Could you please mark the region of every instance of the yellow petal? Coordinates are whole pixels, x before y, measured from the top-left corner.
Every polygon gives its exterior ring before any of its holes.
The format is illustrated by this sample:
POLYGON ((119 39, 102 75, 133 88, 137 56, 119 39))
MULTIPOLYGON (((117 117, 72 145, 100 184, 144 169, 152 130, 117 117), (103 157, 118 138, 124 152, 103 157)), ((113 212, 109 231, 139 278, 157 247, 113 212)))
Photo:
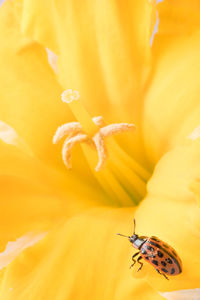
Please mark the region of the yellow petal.
POLYGON ((52 145, 52 137, 56 128, 64 122, 71 115, 66 106, 59 100, 62 90, 56 80, 54 73, 48 63, 46 51, 31 39, 24 37, 20 32, 19 26, 21 11, 20 1, 7 1, 0 7, 0 19, 1 23, 0 32, 0 66, 0 80, 1 84, 0 95, 0 119, 13 127, 39 158, 48 163, 64 166, 59 158, 60 149, 56 148, 52 145))
POLYGON ((20 148, 26 148, 26 146, 23 140, 23 139, 20 138, 15 130, 10 126, 4 122, 2 121, 0 121, 0 140, 1 140, 6 143, 9 144, 18 146, 20 148))
POLYGON ((0 270, 1 270, 7 266, 10 263, 22 252, 27 248, 32 246, 37 243, 44 238, 47 233, 45 232, 40 233, 36 232, 30 232, 25 235, 19 238, 14 241, 8 242, 4 251, 0 253, 0 270))
POLYGON ((172 45, 166 46, 156 59, 154 72, 146 95, 143 120, 144 120, 144 136, 147 154, 152 165, 167 151, 184 140, 200 122, 200 118, 199 85, 200 72, 198 66, 200 62, 199 52, 200 48, 200 33, 198 32, 188 37, 178 41, 172 45))
POLYGON ((182 261, 183 272, 177 276, 169 276, 169 281, 157 273, 152 266, 147 264, 142 272, 147 281, 157 290, 162 292, 166 292, 185 289, 196 289, 199 285, 200 271, 197 266, 200 264, 199 250, 200 244, 200 209, 197 203, 195 194, 190 190, 191 183, 200 175, 200 139, 193 141, 189 141, 183 145, 175 148, 163 156, 156 167, 152 178, 148 184, 148 193, 146 199, 144 199, 136 213, 137 227, 138 234, 152 236, 156 236, 173 247, 176 250, 182 261))
POLYGON ((19 149, 15 146, 0 142, 0 166, 1 164, 0 175, 1 207, 0 214, 0 246, 2 250, 6 243, 13 240, 29 231, 36 230, 42 231, 48 229, 53 224, 64 217, 70 216, 87 208, 92 206, 101 204, 105 201, 109 201, 102 193, 100 189, 96 186, 89 186, 85 179, 80 177, 78 181, 76 176, 72 174, 68 177, 60 172, 50 168, 43 164, 36 158, 19 149), (77 189, 75 194, 73 189, 77 189))
POLYGON ((197 63, 199 59, 198 54, 199 42, 200 36, 199 32, 200 26, 199 18, 200 10, 199 2, 194 0, 189 3, 186 1, 163 1, 159 6, 159 30, 154 42, 153 52, 154 66, 153 77, 150 83, 146 99, 144 114, 144 120, 145 142, 147 146, 147 150, 150 161, 154 163, 169 149, 184 139, 195 127, 199 125, 199 117, 198 96, 198 72, 197 63))
POLYGON ((161 0, 157 6, 158 12, 158 25, 157 34, 155 37, 153 44, 153 56, 157 58, 170 47, 185 38, 190 38, 191 34, 200 29, 200 4, 198 0, 193 0, 189 1, 185 0, 171 0, 165 1, 161 0))
MULTIPOLYGON (((102 115, 111 123, 124 121, 138 124, 140 119, 141 97, 140 90, 143 86, 149 71, 151 58, 150 39, 155 13, 155 7, 150 1, 144 0, 139 1, 135 0, 124 1, 81 1, 83 2, 67 0, 55 1, 26 0, 24 2, 22 18, 22 29, 25 34, 56 53, 58 56, 58 78, 64 88, 71 88, 79 91, 85 105, 93 115, 102 115)), ((130 142, 126 140, 126 148, 129 148, 140 157, 142 152, 139 148, 139 142, 142 148, 139 130, 130 142)))
POLYGON ((169 36, 173 38, 182 35, 190 35, 194 31, 200 28, 200 4, 198 0, 189 0, 191 1, 183 0, 169 0, 167 1, 163 1, 159 6, 159 12, 160 20, 159 29, 159 33, 158 40, 160 35, 165 37, 169 36))
POLYGON ((154 300, 161 299, 161 296, 148 286, 148 284, 141 280, 133 279, 129 268, 130 260, 133 250, 128 241, 116 235, 117 230, 127 233, 132 231, 132 227, 133 209, 112 209, 98 208, 84 213, 71 219, 55 229, 50 235, 41 242, 32 247, 27 249, 6 268, 1 287, 1 297, 5 300, 19 299, 21 300, 29 298, 31 300, 36 299, 40 300, 45 299, 59 300, 74 299, 93 299, 98 300, 103 299, 107 300, 114 299, 119 300, 124 299, 128 300, 135 299, 139 300, 144 299, 154 300))

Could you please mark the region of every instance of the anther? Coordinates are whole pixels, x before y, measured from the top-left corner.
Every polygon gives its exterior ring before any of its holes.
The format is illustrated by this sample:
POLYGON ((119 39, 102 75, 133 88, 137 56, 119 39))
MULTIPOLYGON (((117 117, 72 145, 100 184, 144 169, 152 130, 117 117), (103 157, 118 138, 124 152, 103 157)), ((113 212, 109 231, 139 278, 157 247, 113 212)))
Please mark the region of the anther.
POLYGON ((77 144, 82 142, 86 142, 88 139, 87 135, 85 134, 78 134, 70 138, 65 140, 62 150, 62 155, 63 161, 65 165, 68 169, 71 169, 72 167, 71 159, 72 155, 72 148, 77 144))
POLYGON ((59 127, 58 128, 53 138, 53 144, 55 144, 59 142, 65 135, 69 134, 73 134, 73 135, 78 133, 81 132, 82 129, 80 123, 76 122, 69 122, 71 123, 67 123, 59 127))
POLYGON ((122 123, 119 123, 115 124, 111 124, 104 127, 99 130, 99 132, 103 135, 101 136, 107 137, 111 136, 115 134, 121 133, 126 131, 130 131, 134 129, 135 127, 135 125, 134 124, 122 123))
POLYGON ((104 141, 103 137, 99 131, 93 138, 93 140, 95 144, 97 150, 99 161, 98 159, 98 163, 95 169, 97 172, 101 170, 104 165, 108 155, 107 152, 104 141))

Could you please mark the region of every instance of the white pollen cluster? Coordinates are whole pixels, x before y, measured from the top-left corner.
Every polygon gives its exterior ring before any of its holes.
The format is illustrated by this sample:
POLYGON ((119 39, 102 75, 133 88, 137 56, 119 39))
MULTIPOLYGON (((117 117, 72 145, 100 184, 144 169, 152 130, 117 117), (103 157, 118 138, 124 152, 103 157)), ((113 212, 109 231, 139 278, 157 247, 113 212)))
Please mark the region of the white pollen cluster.
POLYGON ((66 103, 70 103, 75 100, 75 101, 79 99, 80 96, 78 91, 70 89, 66 90, 61 94, 61 97, 62 101, 66 103))

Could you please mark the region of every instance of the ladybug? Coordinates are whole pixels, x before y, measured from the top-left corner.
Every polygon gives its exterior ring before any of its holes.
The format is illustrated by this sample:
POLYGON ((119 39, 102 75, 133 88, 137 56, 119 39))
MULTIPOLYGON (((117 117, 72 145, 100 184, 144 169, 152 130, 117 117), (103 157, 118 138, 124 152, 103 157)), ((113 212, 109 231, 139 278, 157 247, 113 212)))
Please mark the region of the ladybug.
POLYGON ((160 275, 162 275, 168 280, 170 279, 165 275, 172 276, 179 275, 182 271, 182 264, 181 260, 175 250, 169 245, 158 238, 154 236, 150 237, 142 236, 138 236, 135 232, 135 218, 134 220, 134 232, 132 236, 127 236, 117 233, 118 235, 122 236, 127 237, 132 244, 134 248, 138 249, 139 251, 135 253, 132 257, 133 263, 130 268, 134 266, 136 262, 135 257, 139 255, 137 261, 140 265, 138 271, 142 270, 143 264, 140 259, 143 259, 152 265, 160 275))

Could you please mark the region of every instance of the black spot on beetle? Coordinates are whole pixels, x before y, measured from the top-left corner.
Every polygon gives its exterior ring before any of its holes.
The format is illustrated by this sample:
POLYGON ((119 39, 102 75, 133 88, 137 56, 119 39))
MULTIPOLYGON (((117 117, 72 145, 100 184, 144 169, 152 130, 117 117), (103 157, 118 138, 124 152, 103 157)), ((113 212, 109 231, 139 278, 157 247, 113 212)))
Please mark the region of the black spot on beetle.
POLYGON ((147 256, 144 258, 147 260, 149 260, 149 257, 147 256))
POLYGON ((161 259, 163 257, 163 253, 159 251, 158 250, 157 254, 161 259))
POLYGON ((170 274, 174 274, 175 273, 175 269, 173 268, 172 267, 170 274))
POLYGON ((162 261, 161 260, 161 264, 165 267, 167 265, 166 262, 162 261))
POLYGON ((141 249, 141 254, 147 254, 147 253, 145 249, 141 249))
POLYGON ((172 260, 170 258, 166 258, 166 262, 169 262, 167 263, 172 264, 172 260))
POLYGON ((176 252, 173 250, 172 249, 172 254, 175 256, 177 256, 176 252))
POLYGON ((161 270, 166 273, 168 273, 168 271, 164 268, 161 269, 161 270))
POLYGON ((149 257, 154 258, 156 258, 156 255, 152 254, 150 254, 149 257))
POLYGON ((154 242, 150 241, 150 244, 156 246, 154 247, 160 248, 160 245, 154 242))
POLYGON ((162 247, 163 245, 165 248, 169 248, 169 246, 163 243, 162 247))
POLYGON ((156 265, 157 267, 158 265, 158 261, 156 260, 152 260, 152 263, 156 265))
POLYGON ((147 248, 148 250, 153 252, 154 250, 154 248, 150 246, 147 246, 147 248))

